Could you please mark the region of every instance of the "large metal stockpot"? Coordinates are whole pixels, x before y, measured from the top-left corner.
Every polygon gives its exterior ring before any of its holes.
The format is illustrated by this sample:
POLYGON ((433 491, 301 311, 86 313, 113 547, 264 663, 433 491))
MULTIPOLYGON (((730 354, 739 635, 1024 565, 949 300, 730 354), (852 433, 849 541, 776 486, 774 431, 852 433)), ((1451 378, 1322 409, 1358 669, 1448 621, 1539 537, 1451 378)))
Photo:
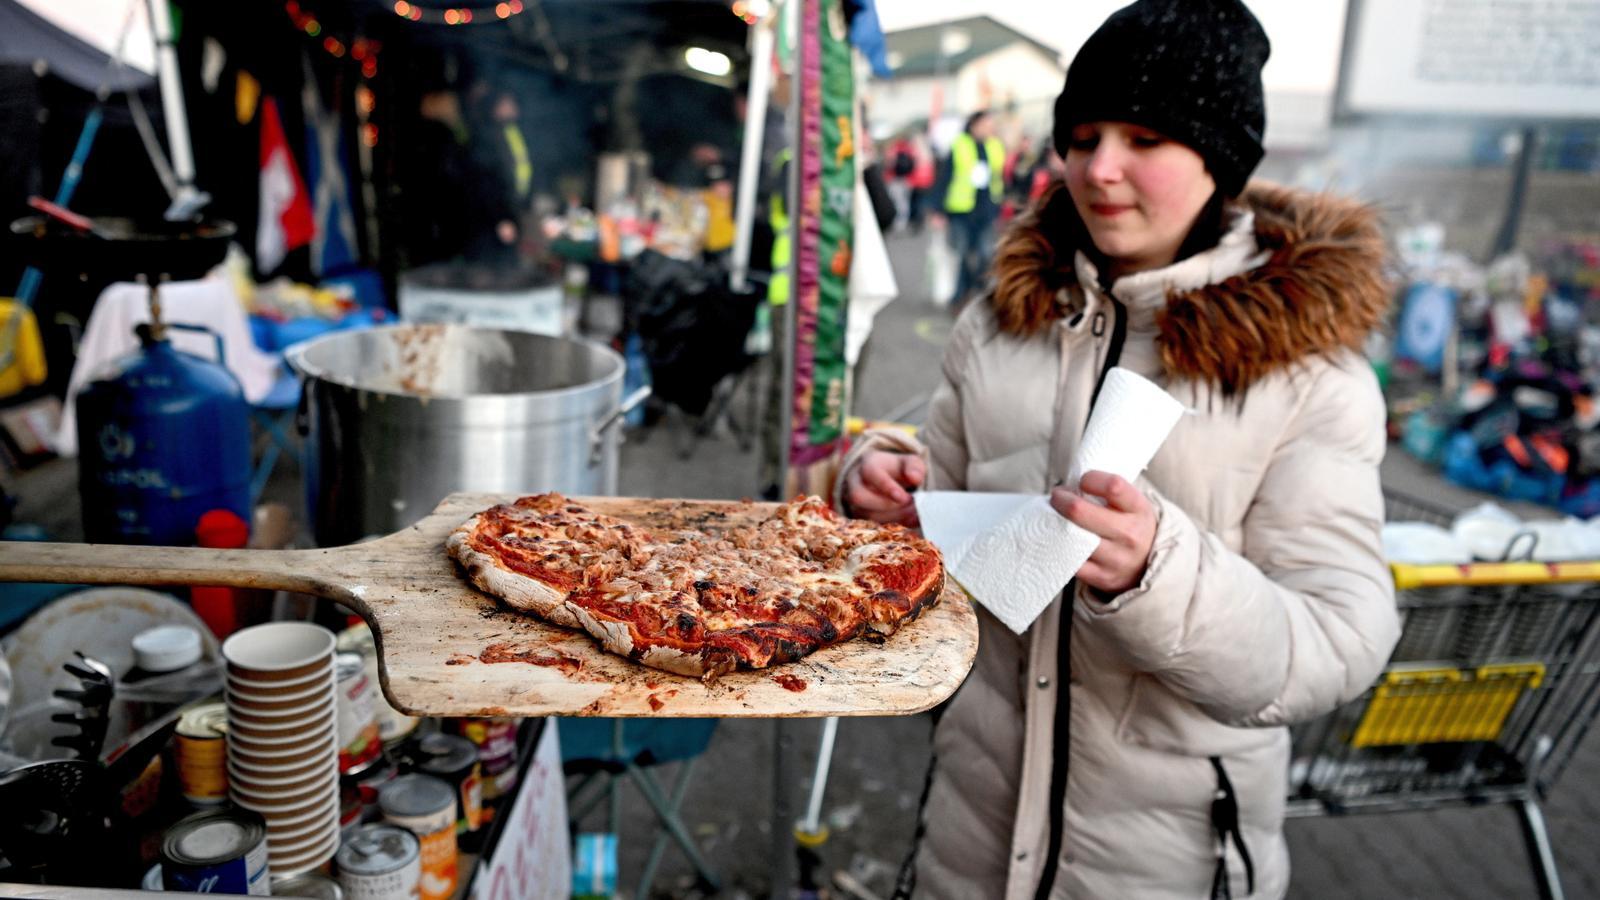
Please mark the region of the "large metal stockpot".
POLYGON ((301 430, 305 438, 304 469, 308 505, 317 544, 328 547, 396 531, 422 518, 452 491, 527 493, 555 490, 574 495, 603 495, 615 493, 620 418, 646 391, 623 400, 624 359, 598 343, 530 333, 429 323, 330 333, 291 347, 285 356, 302 379, 301 430))

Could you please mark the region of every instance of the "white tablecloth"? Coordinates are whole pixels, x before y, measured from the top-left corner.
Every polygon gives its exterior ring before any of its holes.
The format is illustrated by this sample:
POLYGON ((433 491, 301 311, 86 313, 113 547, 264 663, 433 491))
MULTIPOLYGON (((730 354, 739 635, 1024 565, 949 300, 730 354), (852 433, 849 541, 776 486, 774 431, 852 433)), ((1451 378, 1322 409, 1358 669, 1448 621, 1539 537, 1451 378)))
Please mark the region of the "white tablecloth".
MULTIPOLYGON (((233 286, 224 278, 214 277, 195 281, 173 282, 160 286, 163 321, 203 326, 222 337, 226 367, 239 379, 247 402, 256 403, 268 394, 279 374, 280 359, 257 348, 253 340, 247 315, 233 286)), ((71 457, 77 454, 75 403, 78 393, 110 362, 138 348, 135 326, 149 321, 148 287, 133 283, 116 283, 106 288, 97 301, 83 335, 69 383, 64 412, 53 447, 60 456, 71 457)), ((214 361, 217 347, 211 335, 181 330, 167 332, 175 348, 214 361)))

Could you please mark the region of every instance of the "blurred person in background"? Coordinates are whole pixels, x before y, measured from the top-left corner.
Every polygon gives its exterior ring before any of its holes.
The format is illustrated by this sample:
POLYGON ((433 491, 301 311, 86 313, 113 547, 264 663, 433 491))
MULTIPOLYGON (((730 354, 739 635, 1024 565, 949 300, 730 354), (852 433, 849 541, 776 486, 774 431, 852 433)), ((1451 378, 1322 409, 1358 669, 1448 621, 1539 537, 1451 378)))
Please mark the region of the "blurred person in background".
POLYGON ((933 196, 943 200, 932 222, 945 230, 946 237, 959 262, 955 293, 948 301, 952 309, 961 309, 970 294, 982 288, 993 250, 993 231, 1004 195, 1005 148, 995 133, 994 117, 986 110, 980 110, 969 117, 962 132, 952 140, 949 156, 941 164, 933 196))
POLYGON ((901 132, 890 141, 883 152, 885 181, 896 210, 895 228, 907 224, 911 213, 911 192, 910 177, 916 168, 916 158, 909 133, 901 132))
POLYGON ((920 233, 927 216, 934 187, 937 181, 937 164, 925 134, 913 132, 910 136, 910 145, 913 158, 913 168, 906 181, 910 189, 909 205, 907 219, 910 228, 915 235, 920 233))
POLYGON ((722 152, 712 144, 700 143, 691 148, 690 157, 694 170, 694 181, 700 188, 707 215, 704 251, 708 256, 721 257, 731 249, 735 238, 734 204, 735 190, 732 171, 723 161, 722 152))
POLYGON ((1005 190, 1003 221, 1008 221, 1026 207, 1028 178, 1039 157, 1032 136, 1025 133, 1019 136, 1013 147, 1008 149, 1003 175, 1005 190))
POLYGON ((501 265, 515 265, 518 261, 518 245, 532 213, 534 174, 528 138, 520 122, 520 107, 514 94, 508 89, 489 90, 479 102, 471 143, 479 187, 477 223, 469 253, 476 259, 501 265))
POLYGON ((400 195, 406 266, 411 268, 457 257, 465 252, 473 231, 473 194, 477 189, 476 167, 468 146, 469 137, 458 94, 446 85, 425 87, 418 100, 418 114, 411 137, 398 143, 400 195))
POLYGON ((1380 542, 1385 510, 1378 469, 1386 446, 1384 398, 1360 347, 1386 314, 1385 242, 1375 210, 1353 201, 1246 182, 1262 158, 1266 108, 1260 74, 1271 47, 1258 21, 1239 0, 1140 0, 1111 15, 1076 54, 1054 108, 1053 140, 1066 171, 1006 233, 996 255, 994 291, 962 313, 950 336, 926 424, 916 439, 891 430, 866 432, 842 463, 835 502, 850 515, 915 525, 911 489, 1046 493, 1057 514, 1100 538, 1098 547, 1057 599, 1020 635, 980 608, 980 647, 971 674, 937 719, 915 850, 896 893, 935 898, 1284 898, 1290 879, 1283 825, 1291 724, 1321 716, 1368 689, 1400 637, 1392 583, 1380 542), (1189 409, 1136 483, 1091 470, 1072 491, 1064 486, 1105 373, 1117 365, 1156 382, 1189 409))

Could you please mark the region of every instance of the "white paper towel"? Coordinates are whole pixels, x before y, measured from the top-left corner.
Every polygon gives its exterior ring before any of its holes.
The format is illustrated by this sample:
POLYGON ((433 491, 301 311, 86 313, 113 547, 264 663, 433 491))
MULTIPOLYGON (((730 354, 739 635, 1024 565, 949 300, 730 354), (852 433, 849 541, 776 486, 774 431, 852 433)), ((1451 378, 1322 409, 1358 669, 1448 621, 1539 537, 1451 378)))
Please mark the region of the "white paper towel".
MULTIPOLYGON (((1047 495, 935 492, 914 494, 924 534, 944 553, 947 571, 979 602, 1017 634, 1024 632, 1091 556, 1100 538, 1065 519, 1050 506, 1047 495)), ((1083 471, 1108 471, 1131 481, 1138 477, 1184 412, 1183 406, 1158 386, 1128 370, 1114 367, 1108 374, 1071 467, 1068 484, 1075 489, 1083 471)))
POLYGON ((1143 471, 1185 411, 1184 406, 1159 386, 1127 369, 1115 366, 1108 373, 1074 457, 1066 483, 1075 490, 1084 472, 1104 470, 1132 482, 1143 471))

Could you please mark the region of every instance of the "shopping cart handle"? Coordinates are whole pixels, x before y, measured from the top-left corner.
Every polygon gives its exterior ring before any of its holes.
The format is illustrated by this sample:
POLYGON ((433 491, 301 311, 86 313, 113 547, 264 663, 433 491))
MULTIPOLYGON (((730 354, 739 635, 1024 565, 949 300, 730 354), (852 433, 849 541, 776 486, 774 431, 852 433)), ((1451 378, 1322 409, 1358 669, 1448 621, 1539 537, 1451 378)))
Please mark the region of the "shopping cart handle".
POLYGON ((1396 590, 1406 590, 1418 588, 1483 585, 1542 584, 1600 581, 1600 561, 1553 563, 1523 562, 1505 563, 1478 563, 1458 565, 1414 565, 1394 563, 1391 568, 1396 590))

